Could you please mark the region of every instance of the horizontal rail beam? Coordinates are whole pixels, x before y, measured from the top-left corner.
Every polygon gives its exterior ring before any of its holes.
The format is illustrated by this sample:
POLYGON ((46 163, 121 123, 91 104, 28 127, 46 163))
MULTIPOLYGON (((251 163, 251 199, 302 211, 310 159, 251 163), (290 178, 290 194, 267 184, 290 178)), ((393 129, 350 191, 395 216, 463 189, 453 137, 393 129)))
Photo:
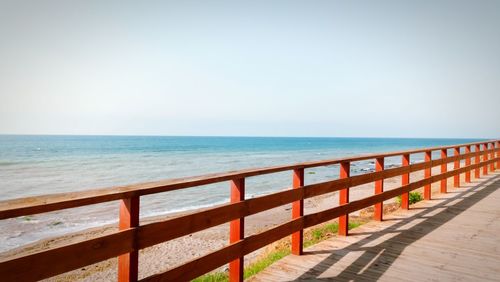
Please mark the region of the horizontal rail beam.
POLYGON ((237 203, 227 204, 202 211, 159 222, 147 224, 140 227, 138 232, 139 244, 139 248, 144 248, 222 224, 238 218, 248 216, 300 200, 333 192, 338 191, 343 188, 357 186, 388 178, 399 176, 403 174, 417 171, 444 163, 448 163, 468 157, 467 155, 462 155, 457 157, 451 157, 415 164, 408 166, 389 169, 383 171, 354 176, 349 178, 340 179, 309 185, 249 199, 237 203))
POLYGON ((128 229, 100 237, 48 250, 35 253, 5 261, 0 262, 0 276, 2 281, 37 281, 85 266, 124 254, 134 250, 132 243, 135 231, 134 229, 128 229))
POLYGON ((292 220, 265 231, 258 234, 252 235, 236 243, 223 248, 162 273, 151 276, 140 281, 181 281, 193 279, 227 263, 239 256, 248 254, 271 243, 276 241, 302 229, 310 227, 336 218, 346 213, 350 213, 371 206, 376 203, 390 199, 404 192, 408 192, 449 177, 459 173, 472 170, 477 167, 495 162, 497 160, 490 160, 485 162, 454 170, 438 175, 433 176, 382 193, 323 211, 307 215, 303 217, 292 220))

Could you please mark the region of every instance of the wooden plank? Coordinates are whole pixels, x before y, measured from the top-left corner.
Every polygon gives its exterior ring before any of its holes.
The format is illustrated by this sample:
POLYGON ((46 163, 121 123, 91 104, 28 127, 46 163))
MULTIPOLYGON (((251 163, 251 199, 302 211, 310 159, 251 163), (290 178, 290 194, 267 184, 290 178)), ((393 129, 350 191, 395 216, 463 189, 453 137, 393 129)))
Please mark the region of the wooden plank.
MULTIPOLYGON (((383 202, 379 202, 374 205, 374 219, 378 221, 382 221, 383 217, 383 202)), ((381 180, 377 180, 375 183, 375 194, 381 194, 383 191, 384 180, 382 178, 381 180)), ((384 169, 384 158, 377 158, 375 162, 375 171, 383 171, 384 169)))
MULTIPOLYGON (((292 234, 291 243, 292 254, 297 255, 303 255, 303 230, 300 230, 292 234)), ((293 171, 293 176, 292 185, 293 189, 297 189, 304 186, 304 169, 297 169, 293 171)), ((301 199, 293 202, 292 209, 292 219, 296 219, 302 217, 304 213, 304 201, 305 200, 301 199)))
MULTIPOLYGON (((240 256, 233 260, 229 262, 229 282, 243 282, 244 260, 243 254, 240 256)), ((244 238, 244 217, 240 217, 230 222, 230 229, 229 240, 230 244, 236 243, 244 238)), ((244 201, 245 197, 245 178, 240 178, 231 181, 231 194, 230 203, 236 203, 244 201)))
MULTIPOLYGON (((456 188, 460 186, 460 174, 455 174, 453 180, 453 186, 456 188)), ((456 156, 460 155, 460 149, 459 147, 455 147, 454 150, 454 156, 456 156)), ((459 167, 460 169, 460 160, 459 162, 458 160, 454 162, 454 168, 456 171, 459 167)))
MULTIPOLYGON (((137 246, 136 237, 133 237, 130 243, 135 248, 130 253, 123 254, 118 257, 118 282, 138 281, 138 262, 139 254, 137 246)), ((120 204, 119 221, 119 230, 126 230, 131 228, 135 228, 139 226, 139 211, 140 201, 139 197, 134 197, 134 198, 122 200, 120 204)))
MULTIPOLYGON (((447 179, 443 179, 440 183, 440 192, 443 193, 447 193, 447 179)), ((447 157, 447 149, 442 149, 441 152, 441 159, 446 159, 447 157)), ((441 163, 441 173, 443 173, 447 172, 447 163, 443 163, 442 165, 441 163)))
POLYGON ((104 260, 126 253, 133 251, 135 247, 132 245, 135 229, 128 229, 97 238, 76 243, 28 255, 5 261, 0 262, 0 276, 3 281, 37 281, 104 260))
MULTIPOLYGON (((465 182, 467 183, 471 183, 471 171, 467 171, 465 174, 465 182)), ((465 146, 465 155, 467 155, 471 153, 471 146, 465 146)), ((465 160, 465 166, 469 166, 471 163, 471 158, 469 157, 468 156, 465 160)))
MULTIPOLYGON (((490 154, 489 159, 493 159, 495 158, 495 154, 494 150, 495 146, 495 143, 491 142, 493 143, 489 143, 490 147, 490 154)), ((490 163, 490 171, 492 171, 492 173, 495 169, 495 163, 490 163)))
MULTIPOLYGON (((345 213, 339 217, 338 232, 339 235, 343 236, 347 236, 348 234, 348 213, 345 213)), ((349 186, 346 187, 340 190, 339 197, 339 205, 343 205, 349 203, 349 186)), ((350 174, 350 164, 349 162, 345 162, 340 164, 340 177, 341 179, 345 178, 349 178, 350 174)))
MULTIPOLYGON (((424 199, 426 200, 430 200, 431 198, 431 186, 432 185, 428 184, 424 186, 424 199)), ((425 162, 427 162, 431 161, 432 156, 431 155, 432 152, 431 151, 427 151, 423 154, 425 155, 424 158, 425 162)), ((429 178, 431 175, 431 168, 426 168, 424 171, 424 176, 425 178, 429 178)))
MULTIPOLYGON (((488 151, 487 143, 484 143, 483 146, 483 161, 487 161, 488 160, 488 156, 487 149, 488 151)), ((483 175, 488 175, 488 167, 489 166, 485 165, 483 167, 483 175)))
MULTIPOLYGON (((401 194, 401 208, 407 210, 409 209, 409 193, 407 192, 405 192, 401 194)), ((410 160, 410 155, 408 154, 404 154, 402 157, 402 166, 409 166, 410 160)), ((401 182, 403 186, 408 184, 410 180, 410 175, 408 172, 407 174, 403 174, 401 178, 402 179, 401 182)))
MULTIPOLYGON (((480 146, 481 145, 477 144, 475 145, 474 146, 476 155, 475 156, 475 164, 481 163, 480 162, 480 146)), ((474 171, 476 180, 477 179, 480 178, 480 168, 476 168, 474 171)))
MULTIPOLYGON (((227 181, 234 179, 273 173, 301 168, 307 168, 321 166, 325 166, 347 162, 357 161, 408 154, 423 152, 429 150, 433 151, 445 148, 451 148, 455 146, 443 146, 423 149, 402 151, 379 154, 373 154, 322 161, 300 163, 291 165, 267 167, 242 170, 197 176, 187 178, 171 179, 160 181, 108 188, 100 189, 95 189, 79 192, 64 193, 22 198, 4 201, 0 201, 0 219, 46 212, 76 207, 129 198, 176 190, 210 184, 227 181)), ((468 143, 472 145, 481 143, 482 142, 468 143)), ((500 148, 495 148, 494 151, 499 152, 500 148)))
POLYGON ((500 141, 497 141, 496 144, 496 156, 498 160, 499 158, 499 161, 497 161, 496 168, 499 169, 500 169, 500 149, 499 151, 500 147, 500 141))

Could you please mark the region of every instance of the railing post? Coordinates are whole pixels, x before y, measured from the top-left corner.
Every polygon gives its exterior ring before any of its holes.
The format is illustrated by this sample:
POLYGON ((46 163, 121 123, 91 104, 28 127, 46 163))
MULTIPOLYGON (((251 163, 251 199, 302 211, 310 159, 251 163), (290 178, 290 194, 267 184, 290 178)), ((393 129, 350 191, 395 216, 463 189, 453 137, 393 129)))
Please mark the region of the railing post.
MULTIPOLYGON (((483 162, 487 161, 488 159, 487 148, 488 150, 487 146, 487 143, 484 143, 483 146, 483 151, 484 149, 483 156, 483 162)), ((488 175, 488 166, 485 164, 483 167, 483 175, 488 175)))
MULTIPOLYGON (((477 153, 475 157, 475 164, 479 164, 480 162, 480 146, 481 145, 477 144, 473 147, 475 147, 475 153, 477 153)), ((475 173, 475 177, 476 179, 480 178, 480 167, 477 167, 474 172, 475 173)))
MULTIPOLYGON (((348 234, 348 214, 344 214, 339 217, 339 221, 338 234, 343 236, 347 236, 348 234)), ((342 162, 340 165, 340 177, 341 179, 350 177, 350 163, 348 162, 342 162)), ((339 200, 339 204, 342 205, 349 203, 349 187, 347 187, 341 190, 340 189, 339 200)))
MULTIPOLYGON (((426 200, 430 200, 431 198, 431 185, 430 183, 424 186, 424 199, 426 200)), ((424 169, 424 178, 430 178, 431 176, 431 171, 432 167, 431 167, 424 169)), ((425 162, 430 162, 432 157, 431 156, 431 151, 426 151, 425 154, 425 162)))
MULTIPOLYGON (((230 203, 236 203, 244 200, 245 196, 245 178, 238 178, 230 181, 230 203)), ((242 256, 234 260, 229 263, 229 281, 234 282, 238 281, 239 282, 243 281, 243 275, 244 257, 242 256)), ((244 218, 240 218, 234 220, 230 222, 230 244, 236 243, 244 238, 244 218)))
MULTIPOLYGON (((466 183, 470 183, 471 181, 471 171, 472 170, 468 169, 465 174, 465 181, 466 183)), ((467 157, 465 160, 465 165, 466 167, 471 165, 471 157, 467 157)), ((471 147, 470 145, 465 147, 465 154, 470 154, 471 152, 471 147)))
MULTIPOLYGON (((383 201, 374 205, 374 219, 380 221, 384 220, 383 219, 383 201)), ((377 158, 375 164, 375 171, 383 171, 384 169, 384 157, 380 157, 382 158, 377 158)), ((382 179, 380 180, 375 181, 375 194, 380 194, 383 192, 383 188, 384 180, 382 179)))
MULTIPOLYGON (((488 143, 491 145, 489 146, 492 151, 490 154, 490 158, 488 159, 492 159, 491 160, 495 158, 495 154, 493 150, 494 150, 494 143, 488 143)), ((495 166, 494 162, 491 162, 490 165, 490 171, 493 172, 495 170, 495 166)))
MULTIPOLYGON (((453 185, 456 189, 457 188, 460 186, 460 174, 458 173, 454 175, 454 178, 453 185)), ((460 167, 460 160, 455 160, 454 163, 454 170, 458 170, 460 167)), ((454 150, 454 156, 459 156, 460 154, 460 149, 459 147, 455 147, 454 150)))
MULTIPOLYGON (((303 255, 303 231, 302 229, 292 234, 292 254, 297 255, 303 255)), ((293 171, 293 178, 292 185, 294 189, 304 186, 304 168, 300 168, 293 171)), ((304 212, 304 199, 299 199, 301 200, 293 202, 292 207, 292 219, 294 219, 302 217, 304 212)))
MULTIPOLYGON (((497 161, 496 168, 499 169, 500 169, 500 159, 498 160, 497 161)), ((497 141, 496 143, 496 147, 497 149, 500 148, 500 141, 497 141)), ((497 158, 500 158, 500 153, 498 150, 496 154, 497 158)))
MULTIPOLYGON (((448 179, 446 178, 444 179, 442 179, 440 183, 440 192, 443 193, 447 193, 447 183, 448 179)), ((443 159, 447 158, 447 149, 441 149, 441 159, 443 159)), ((441 166, 441 173, 443 173, 447 172, 447 163, 442 163, 441 166)))
MULTIPOLYGON (((401 208, 404 209, 408 210, 409 208, 409 192, 406 192, 401 195, 401 208)), ((403 155, 402 156, 402 166, 409 166, 410 160, 410 156, 409 154, 405 154, 403 155)), ((409 184, 410 174, 408 173, 404 174, 402 174, 402 184, 403 186, 409 184)))
MULTIPOLYGON (((139 210, 140 202, 139 197, 134 197, 130 198, 121 200, 120 206, 119 217, 119 230, 125 230, 130 228, 134 228, 139 226, 139 210)), ((137 248, 135 240, 134 242, 134 249, 132 252, 121 255, 118 258, 118 281, 121 282, 138 281, 138 258, 139 254, 137 248)))

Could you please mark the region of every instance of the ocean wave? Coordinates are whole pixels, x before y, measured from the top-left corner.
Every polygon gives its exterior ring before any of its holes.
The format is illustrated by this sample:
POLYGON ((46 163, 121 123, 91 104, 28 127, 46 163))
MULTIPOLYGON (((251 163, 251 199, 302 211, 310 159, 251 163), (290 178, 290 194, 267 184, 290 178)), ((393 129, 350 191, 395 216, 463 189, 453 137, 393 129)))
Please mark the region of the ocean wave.
POLYGON ((0 161, 0 166, 10 166, 20 164, 23 162, 16 161, 18 162, 14 161, 0 161))

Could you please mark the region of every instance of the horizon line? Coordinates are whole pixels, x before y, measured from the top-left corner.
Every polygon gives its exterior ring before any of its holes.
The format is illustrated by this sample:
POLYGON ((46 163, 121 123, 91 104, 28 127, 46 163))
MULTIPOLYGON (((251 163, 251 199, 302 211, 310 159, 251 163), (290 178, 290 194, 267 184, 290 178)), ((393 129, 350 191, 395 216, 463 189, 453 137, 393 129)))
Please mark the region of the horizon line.
POLYGON ((343 138, 347 139, 351 138, 368 139, 466 139, 489 140, 496 140, 499 138, 489 137, 410 137, 390 136, 384 137, 376 136, 275 136, 267 135, 269 136, 259 135, 172 135, 150 134, 89 134, 45 134, 17 133, 0 133, 0 136, 71 136, 106 137, 202 137, 225 138, 319 138, 343 138))

